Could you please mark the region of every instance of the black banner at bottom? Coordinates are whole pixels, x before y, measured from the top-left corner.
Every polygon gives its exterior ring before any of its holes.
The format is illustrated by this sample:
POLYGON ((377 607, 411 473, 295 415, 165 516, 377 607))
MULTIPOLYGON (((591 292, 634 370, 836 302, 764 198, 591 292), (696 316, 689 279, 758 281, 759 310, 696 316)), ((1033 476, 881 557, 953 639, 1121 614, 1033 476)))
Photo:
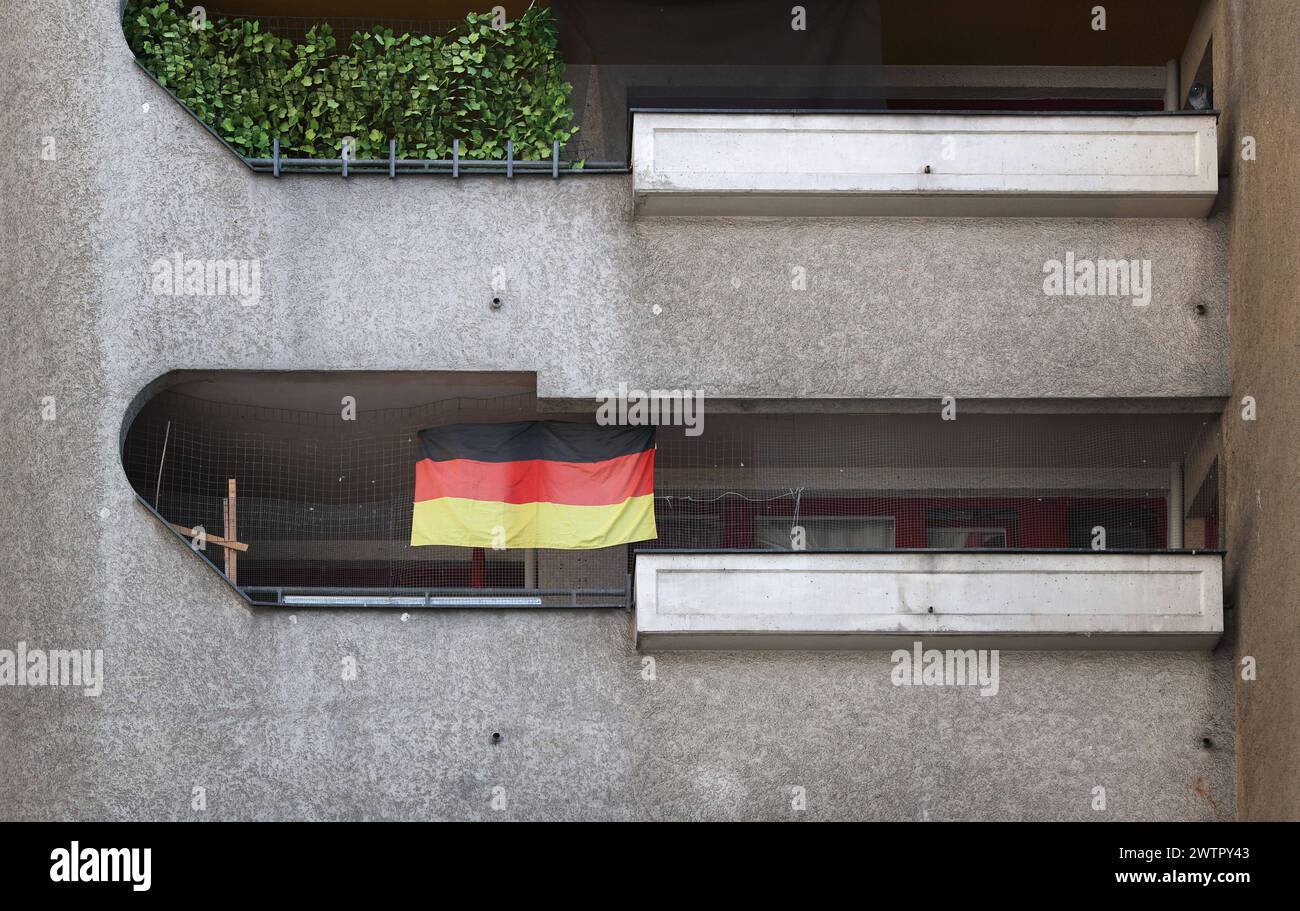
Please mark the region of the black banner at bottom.
POLYGON ((975 886, 984 894, 1073 896, 1094 893, 1230 897, 1260 884, 1277 888, 1288 881, 1281 869, 1294 833, 1281 824, 943 823, 787 824, 671 823, 10 823, 0 824, 0 865, 8 898, 39 891, 54 896, 269 896, 337 898, 412 893, 457 895, 466 890, 481 890, 484 902, 537 888, 604 895, 715 893, 732 900, 755 891, 770 899, 772 890, 854 886, 872 897, 975 886))

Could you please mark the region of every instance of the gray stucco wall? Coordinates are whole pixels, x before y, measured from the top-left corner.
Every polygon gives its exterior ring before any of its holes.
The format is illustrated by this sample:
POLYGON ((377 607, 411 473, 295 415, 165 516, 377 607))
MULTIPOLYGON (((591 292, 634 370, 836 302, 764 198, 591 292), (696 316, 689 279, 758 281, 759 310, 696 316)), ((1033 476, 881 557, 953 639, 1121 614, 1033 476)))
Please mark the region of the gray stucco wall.
POLYGON ((1295 169, 1300 153, 1300 105, 1296 97, 1300 66, 1295 50, 1300 33, 1300 7, 1292 2, 1234 2, 1224 4, 1214 42, 1225 54, 1216 64, 1216 90, 1226 96, 1231 198, 1231 334, 1232 402, 1222 416, 1227 470, 1225 493, 1227 531, 1226 597, 1236 604, 1240 635, 1237 657, 1255 660, 1255 680, 1236 680, 1241 765, 1237 791, 1241 818, 1300 820, 1300 644, 1296 622, 1300 593, 1300 544, 1294 531, 1300 523, 1300 462, 1295 451, 1300 432, 1300 240, 1295 230, 1300 191, 1295 169), (1243 420, 1241 401, 1248 395, 1256 399, 1256 420, 1243 420), (1256 159, 1242 160, 1242 139, 1255 139, 1256 159))
POLYGON ((581 397, 615 383, 702 387, 715 396, 1214 396, 1227 392, 1224 221, 1013 221, 633 222, 627 177, 539 181, 253 177, 136 69, 116 26, 116 0, 7 3, 0 26, 0 66, 17 102, 0 108, 7 236, 3 280, 12 328, 0 340, 5 372, 3 462, 11 487, 0 505, 0 643, 105 649, 107 684, 98 700, 52 688, 0 689, 0 816, 23 818, 786 818, 793 786, 807 788, 809 818, 1231 818, 1234 808, 1230 657, 1205 653, 1003 653, 1001 693, 891 686, 887 653, 659 655, 655 681, 644 680, 627 614, 547 614, 304 612, 252 613, 134 502, 115 451, 121 418, 136 392, 169 369, 536 369, 540 396, 581 397), (1157 281, 1153 306, 1041 296, 1042 263, 1071 249, 1081 256, 1152 258, 1157 281), (190 257, 260 259, 264 294, 255 308, 226 299, 151 295, 150 262, 177 250, 190 257), (495 268, 507 275, 504 310, 487 309, 495 268), (808 268, 809 291, 790 291, 790 267, 808 268), (194 786, 208 789, 207 813, 190 810, 194 786), (1107 787, 1108 811, 1090 809, 1093 786, 1107 787), (45 395, 57 396, 58 420, 39 419, 45 395), (357 658, 359 679, 341 681, 342 657, 357 658), (42 136, 55 137, 58 160, 41 160, 42 136), (506 788, 507 810, 490 810, 492 787, 506 788))

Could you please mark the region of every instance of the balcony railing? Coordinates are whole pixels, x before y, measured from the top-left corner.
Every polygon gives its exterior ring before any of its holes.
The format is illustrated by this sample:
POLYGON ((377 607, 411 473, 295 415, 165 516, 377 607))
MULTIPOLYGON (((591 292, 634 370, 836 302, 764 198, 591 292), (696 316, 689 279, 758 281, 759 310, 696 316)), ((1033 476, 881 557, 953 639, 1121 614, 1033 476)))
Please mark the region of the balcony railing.
POLYGON ((984 551, 929 551, 784 553, 683 551, 644 552, 637 554, 635 588, 638 645, 645 649, 766 648, 892 648, 922 637, 926 643, 998 648, 1134 648, 1189 649, 1214 647, 1223 632, 1221 554, 1200 552, 984 551))
POLYGON ((1004 113, 980 112, 800 113, 692 111, 644 111, 634 113, 632 160, 637 211, 644 215, 766 215, 1205 217, 1217 195, 1216 117, 1211 113, 1004 113))

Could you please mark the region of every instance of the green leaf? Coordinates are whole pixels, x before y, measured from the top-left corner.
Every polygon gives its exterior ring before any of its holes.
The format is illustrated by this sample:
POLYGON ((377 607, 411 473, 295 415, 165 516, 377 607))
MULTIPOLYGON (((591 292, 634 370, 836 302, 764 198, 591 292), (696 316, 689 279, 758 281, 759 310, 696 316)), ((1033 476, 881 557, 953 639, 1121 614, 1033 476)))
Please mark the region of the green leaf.
POLYGON ((327 24, 311 27, 300 42, 266 32, 258 19, 211 16, 202 32, 191 30, 186 0, 153 3, 129 0, 124 20, 127 40, 139 60, 199 117, 244 154, 259 154, 270 147, 270 135, 277 134, 287 155, 334 154, 343 135, 356 135, 366 150, 391 138, 403 154, 432 158, 449 154, 453 139, 462 139, 467 157, 503 157, 505 140, 511 139, 519 156, 549 158, 551 141, 575 135, 570 85, 563 80, 564 61, 559 55, 554 21, 548 9, 532 7, 502 30, 491 28, 491 14, 469 14, 447 35, 397 34, 379 27, 336 39, 327 24))

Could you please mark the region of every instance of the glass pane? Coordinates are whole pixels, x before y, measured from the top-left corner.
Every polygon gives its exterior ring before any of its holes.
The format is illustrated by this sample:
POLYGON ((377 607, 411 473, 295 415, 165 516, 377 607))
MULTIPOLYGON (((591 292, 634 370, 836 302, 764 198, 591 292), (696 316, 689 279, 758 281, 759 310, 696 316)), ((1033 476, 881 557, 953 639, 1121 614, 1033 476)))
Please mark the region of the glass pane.
MULTIPOLYGON (((805 529, 806 550, 857 549, 888 549, 894 547, 894 528, 892 518, 833 517, 800 519, 797 523, 805 529)), ((756 520, 755 539, 756 547, 768 547, 787 550, 791 549, 791 528, 795 520, 784 518, 761 517, 756 520)))
POLYGON ((1004 529, 986 528, 927 528, 926 533, 927 547, 942 549, 965 549, 998 548, 1006 547, 1006 534, 1004 529))

